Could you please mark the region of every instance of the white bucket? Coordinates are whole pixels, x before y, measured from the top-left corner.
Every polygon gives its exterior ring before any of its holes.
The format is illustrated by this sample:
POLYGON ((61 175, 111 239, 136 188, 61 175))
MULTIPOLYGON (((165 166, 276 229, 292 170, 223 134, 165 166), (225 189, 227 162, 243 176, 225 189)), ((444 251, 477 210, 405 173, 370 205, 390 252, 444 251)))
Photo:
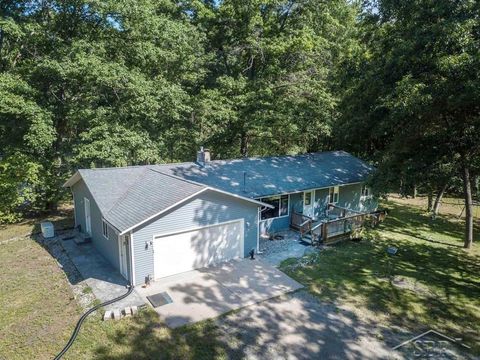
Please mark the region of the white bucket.
POLYGON ((42 234, 44 238, 51 238, 55 236, 54 231, 54 225, 50 222, 42 222, 41 224, 41 228, 42 234))

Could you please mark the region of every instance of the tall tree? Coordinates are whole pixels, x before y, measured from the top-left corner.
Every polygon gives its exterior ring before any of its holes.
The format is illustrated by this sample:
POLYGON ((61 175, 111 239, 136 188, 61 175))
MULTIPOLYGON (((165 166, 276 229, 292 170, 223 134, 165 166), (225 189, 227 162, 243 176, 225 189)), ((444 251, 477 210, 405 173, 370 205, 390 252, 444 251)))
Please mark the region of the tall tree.
POLYGON ((196 19, 207 29, 209 48, 214 55, 209 67, 208 79, 200 96, 196 116, 201 124, 200 139, 213 146, 220 156, 239 156, 300 152, 327 149, 331 146, 331 127, 337 112, 337 95, 335 91, 336 74, 335 67, 340 62, 354 31, 356 9, 344 1, 333 0, 320 3, 316 1, 276 0, 261 1, 257 0, 224 0, 218 6, 212 5, 211 12, 199 11, 199 14, 206 14, 203 22, 201 16, 196 19))
POLYGON ((468 209, 466 220, 465 247, 470 248, 473 240, 472 198, 470 183, 471 176, 480 155, 480 37, 480 8, 478 2, 464 1, 439 1, 419 0, 404 2, 386 0, 377 2, 376 14, 367 14, 364 19, 363 35, 364 47, 360 57, 354 61, 355 76, 346 82, 345 108, 340 138, 352 141, 354 136, 358 141, 351 147, 356 151, 372 156, 378 163, 379 170, 376 180, 386 190, 397 187, 400 179, 414 184, 437 182, 441 186, 441 179, 449 176, 449 172, 438 173, 439 169, 456 169, 457 175, 463 179, 465 204, 468 209))
MULTIPOLYGON (((29 208, 54 209, 64 193, 60 185, 75 167, 110 166, 181 160, 196 150, 188 132, 191 127, 192 97, 197 91, 204 74, 204 35, 193 26, 188 15, 174 1, 132 0, 118 1, 48 0, 43 2, 20 1, 5 1, 1 3, 0 38, 0 141, 4 163, 13 160, 9 169, 20 164, 17 160, 21 158, 41 168, 43 175, 32 189, 37 196, 29 204, 29 208)), ((25 179, 10 177, 19 196, 31 181, 25 172, 25 179)), ((9 204, 1 202, 5 209, 10 209, 9 204)))

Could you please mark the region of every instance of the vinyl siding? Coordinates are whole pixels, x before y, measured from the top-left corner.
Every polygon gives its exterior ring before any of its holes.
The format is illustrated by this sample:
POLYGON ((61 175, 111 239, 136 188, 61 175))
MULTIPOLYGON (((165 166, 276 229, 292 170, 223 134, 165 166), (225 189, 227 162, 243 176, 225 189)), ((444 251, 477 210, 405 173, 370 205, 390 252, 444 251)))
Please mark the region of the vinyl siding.
POLYGON ((103 236, 102 225, 102 216, 96 202, 82 179, 72 186, 73 196, 74 194, 75 216, 78 224, 81 228, 81 232, 85 232, 86 227, 84 197, 88 198, 90 202, 92 237, 92 242, 101 255, 118 270, 120 269, 119 260, 119 251, 118 247, 117 234, 113 228, 109 226, 108 234, 109 239, 107 239, 103 236))
POLYGON ((260 221, 260 233, 263 234, 269 233, 273 233, 288 229, 290 226, 290 216, 292 211, 301 212, 303 208, 303 193, 296 193, 290 194, 289 211, 289 216, 282 217, 278 218, 264 220, 260 221))
MULTIPOLYGON (((361 196, 361 192, 362 184, 355 184, 340 186, 339 191, 339 200, 337 204, 338 206, 348 208, 359 211, 372 211, 376 209, 378 205, 376 200, 372 198, 362 199, 361 196)), ((273 233, 288 229, 290 224, 290 216, 260 221, 260 234, 273 233)), ((315 216, 320 218, 326 216, 326 210, 328 202, 329 188, 315 189, 315 200, 314 208, 315 216)), ((295 211, 301 213, 303 212, 303 192, 290 194, 290 212, 295 211)))
POLYGON ((154 236, 188 229, 192 229, 238 219, 244 219, 244 257, 248 256, 248 252, 253 248, 257 249, 258 233, 257 218, 258 208, 255 204, 239 199, 212 191, 205 191, 174 208, 169 211, 133 230, 133 236, 135 276, 135 285, 143 284, 148 275, 154 276, 154 264, 152 248, 152 243, 154 236))

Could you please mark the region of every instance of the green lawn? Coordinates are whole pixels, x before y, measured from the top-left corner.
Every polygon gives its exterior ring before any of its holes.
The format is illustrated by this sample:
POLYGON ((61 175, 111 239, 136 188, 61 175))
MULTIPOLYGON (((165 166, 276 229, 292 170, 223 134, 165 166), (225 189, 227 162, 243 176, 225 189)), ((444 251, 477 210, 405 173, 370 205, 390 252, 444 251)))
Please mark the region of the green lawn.
POLYGON ((43 221, 50 221, 55 225, 55 230, 59 230, 74 227, 73 212, 73 206, 66 204, 62 204, 56 213, 42 216, 40 217, 26 219, 18 223, 12 224, 0 224, 0 242, 11 239, 11 238, 27 236, 31 234, 40 232, 40 223, 43 221))
POLYGON ((57 265, 55 261, 46 250, 29 238, 19 240, 0 245, 0 283, 2 287, 0 294, 0 359, 44 359, 51 358, 54 353, 59 350, 59 345, 67 341, 73 328, 75 319, 79 317, 80 311, 63 272, 57 265))
MULTIPOLYGON (((82 312, 75 299, 63 271, 58 266, 56 262, 44 248, 29 237, 0 245, 0 282, 2 286, 0 293, 0 359, 50 359, 60 351, 70 336, 76 323, 82 312)), ((84 325, 76 342, 66 355, 65 359, 195 359, 226 358, 223 345, 218 341, 217 330, 211 322, 203 322, 193 326, 172 331, 165 326, 153 310, 143 311, 137 317, 116 322, 103 322, 98 314, 91 316, 84 325)))
POLYGON ((366 239, 358 243, 346 242, 337 245, 319 254, 312 265, 301 267, 295 266, 296 260, 288 260, 282 264, 283 270, 308 287, 310 291, 324 301, 335 301, 359 310, 366 309, 387 325, 397 325, 416 332, 432 328, 462 337, 476 352, 480 354, 480 271, 479 230, 477 225, 474 248, 469 252, 462 248, 463 224, 454 214, 459 215, 461 208, 454 209, 447 206, 442 210, 445 214, 433 221, 426 215, 418 200, 412 201, 395 199, 381 204, 390 210, 386 221, 376 229, 369 232, 366 239), (386 253, 387 246, 396 246, 399 250, 395 256, 391 257, 386 253))
MULTIPOLYGON (((396 200, 383 204, 391 209, 386 222, 369 234, 369 238, 359 243, 348 242, 336 245, 319 254, 316 264, 293 268, 291 259, 282 265, 286 272, 307 286, 311 292, 325 301, 336 301, 361 311, 370 312, 387 325, 400 325, 414 332, 431 328, 447 331, 464 338, 479 354, 480 332, 480 256, 478 232, 474 248, 468 253, 461 248, 463 229, 461 221, 456 218, 462 208, 444 208, 445 215, 433 222, 424 214, 418 201, 396 200), (390 244, 399 247, 399 253, 390 260, 385 250, 390 244), (391 284, 389 278, 402 281, 405 285, 400 288, 391 284)), ((50 359, 63 347, 82 311, 76 303, 66 278, 49 253, 32 239, 26 238, 0 245, 0 282, 3 288, 0 294, 0 356, 9 359, 50 359)), ((228 347, 214 323, 209 321, 175 330, 167 329, 152 310, 142 312, 137 317, 116 322, 102 322, 98 314, 88 319, 81 331, 77 341, 67 354, 66 359, 196 359, 227 358, 228 347)))

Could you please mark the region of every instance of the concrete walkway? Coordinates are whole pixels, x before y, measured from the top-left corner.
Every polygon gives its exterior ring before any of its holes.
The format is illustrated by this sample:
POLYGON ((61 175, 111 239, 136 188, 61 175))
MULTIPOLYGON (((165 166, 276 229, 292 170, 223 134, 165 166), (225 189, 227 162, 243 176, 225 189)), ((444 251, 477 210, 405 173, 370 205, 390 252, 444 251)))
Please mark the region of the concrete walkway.
POLYGON ((147 296, 166 291, 174 302, 154 309, 170 327, 176 327, 215 317, 227 312, 247 306, 302 288, 302 285, 272 266, 260 260, 241 259, 232 261, 216 266, 187 272, 164 278, 155 282, 149 288, 136 288, 147 303, 147 296))
POLYGON ((274 266, 279 266, 282 261, 291 258, 299 258, 305 255, 306 251, 315 249, 308 244, 301 241, 299 233, 292 230, 281 231, 275 234, 283 237, 283 239, 279 240, 260 239, 259 247, 260 249, 259 257, 266 262, 274 266))
MULTIPOLYGON (((71 260, 93 292, 96 298, 102 302, 112 299, 126 293, 128 281, 101 256, 92 244, 87 244, 77 245, 73 240, 62 240, 62 245, 71 260)), ((113 304, 106 306, 104 310, 123 309, 129 306, 135 306, 143 305, 144 301, 135 290, 128 297, 113 304)))

